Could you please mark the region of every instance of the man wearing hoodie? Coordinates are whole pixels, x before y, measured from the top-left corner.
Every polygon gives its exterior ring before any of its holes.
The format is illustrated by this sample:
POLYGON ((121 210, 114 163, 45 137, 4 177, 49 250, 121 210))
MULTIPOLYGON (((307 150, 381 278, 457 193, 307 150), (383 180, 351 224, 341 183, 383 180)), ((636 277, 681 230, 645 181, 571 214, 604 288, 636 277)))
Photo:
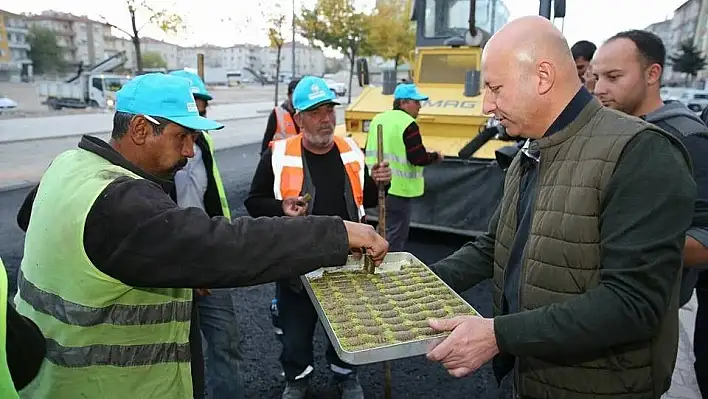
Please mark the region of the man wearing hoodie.
MULTIPOLYGON (((698 191, 692 224, 687 233, 684 250, 684 269, 680 297, 680 306, 685 305, 691 298, 698 276, 698 270, 708 266, 708 156, 708 129, 701 119, 681 103, 676 101, 663 102, 660 96, 660 83, 666 56, 665 48, 660 38, 648 31, 632 30, 619 33, 607 40, 597 51, 592 61, 592 71, 597 81, 594 94, 606 106, 646 120, 679 138, 683 143, 691 156, 694 176, 698 191)), ((708 396, 708 360, 705 347, 708 342, 704 336, 699 336, 699 326, 697 322, 696 337, 696 372, 698 381, 704 381, 701 389, 704 397, 708 396)))

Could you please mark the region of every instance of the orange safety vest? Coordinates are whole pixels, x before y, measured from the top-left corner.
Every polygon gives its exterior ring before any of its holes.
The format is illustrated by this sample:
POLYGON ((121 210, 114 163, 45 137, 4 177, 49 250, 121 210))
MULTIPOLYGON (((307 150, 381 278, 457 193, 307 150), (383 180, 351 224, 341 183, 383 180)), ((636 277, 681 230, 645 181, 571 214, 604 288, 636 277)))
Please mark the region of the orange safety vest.
POLYGON ((278 106, 274 108, 276 119, 276 127, 272 141, 287 139, 297 135, 297 131, 292 117, 288 111, 281 106, 278 106))
MULTIPOLYGON (((272 167, 274 175, 274 195, 276 199, 281 200, 285 198, 299 196, 303 190, 304 174, 302 155, 302 134, 291 138, 271 143, 272 153, 272 167)), ((346 137, 334 136, 334 141, 340 153, 340 157, 345 168, 353 193, 354 200, 357 207, 359 220, 363 220, 365 216, 363 201, 365 157, 358 145, 353 139, 346 137)))

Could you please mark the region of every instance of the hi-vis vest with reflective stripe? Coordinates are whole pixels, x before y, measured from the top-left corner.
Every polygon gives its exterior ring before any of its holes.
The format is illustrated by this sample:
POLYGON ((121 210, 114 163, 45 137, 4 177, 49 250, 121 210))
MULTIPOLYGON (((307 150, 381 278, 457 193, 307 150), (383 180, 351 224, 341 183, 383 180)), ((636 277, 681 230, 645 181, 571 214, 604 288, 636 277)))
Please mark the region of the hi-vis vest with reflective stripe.
POLYGON ((273 138, 273 141, 287 139, 298 134, 292 117, 288 111, 281 106, 274 107, 276 118, 276 127, 273 138))
POLYGON ((216 161, 214 153, 214 145, 212 137, 206 132, 202 133, 209 148, 212 160, 212 168, 211 172, 214 179, 220 201, 222 212, 226 218, 231 219, 230 209, 228 203, 227 197, 225 191, 218 167, 216 161))
MULTIPOLYGON (((289 139, 271 143, 272 151, 272 167, 274 175, 274 184, 273 188, 275 198, 280 200, 301 195, 304 181, 304 176, 302 150, 302 134, 289 139)), ((334 136, 334 141, 340 153, 341 159, 348 177, 360 221, 365 215, 363 200, 364 174, 364 156, 354 139, 334 136)))
POLYGON ((0 261, 0 398, 5 399, 15 399, 20 397, 15 389, 14 384, 12 379, 7 361, 6 343, 7 331, 7 307, 8 283, 6 271, 1 258, 0 261))
MULTIPOLYGON (((191 399, 193 395, 191 373, 189 335, 192 300, 192 289, 150 288, 137 288, 129 286, 101 272, 94 266, 84 250, 83 241, 85 220, 94 202, 108 184, 121 176, 140 177, 86 150, 78 149, 65 152, 54 160, 42 178, 32 209, 32 215, 25 241, 25 250, 18 279, 17 311, 37 323, 46 339, 47 354, 39 373, 30 385, 21 391, 21 397, 34 399, 55 398, 98 398, 105 399, 160 398, 191 399)), ((154 237, 156 241, 170 237, 154 237)))
POLYGON ((403 139, 403 133, 410 124, 415 121, 408 113, 400 110, 389 110, 375 116, 371 122, 366 145, 366 165, 371 169, 377 162, 377 126, 383 125, 383 133, 384 160, 388 161, 392 174, 392 179, 388 193, 396 196, 409 198, 422 196, 424 192, 424 186, 423 167, 414 165, 408 162, 406 148, 403 139))

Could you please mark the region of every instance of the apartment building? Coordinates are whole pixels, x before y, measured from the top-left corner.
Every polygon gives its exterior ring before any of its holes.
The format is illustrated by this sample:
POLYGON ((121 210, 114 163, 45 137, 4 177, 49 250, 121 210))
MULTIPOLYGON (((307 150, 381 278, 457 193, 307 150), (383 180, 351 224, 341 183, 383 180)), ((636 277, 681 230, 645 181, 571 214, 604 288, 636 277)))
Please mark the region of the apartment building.
MULTIPOLYGON (((665 84, 685 85, 685 74, 673 71, 670 58, 679 54, 682 44, 691 43, 706 56, 708 55, 708 0, 687 0, 674 10, 673 18, 650 25, 644 29, 654 33, 661 38, 666 48, 667 60, 663 76, 665 84)), ((708 69, 698 72, 696 81, 691 84, 697 87, 703 87, 708 77, 708 69)))
MULTIPOLYGON (((141 44, 140 48, 142 53, 153 52, 159 54, 166 64, 168 69, 176 69, 181 68, 179 61, 179 47, 175 45, 154 39, 147 37, 141 38, 141 44)), ((134 45, 133 50, 134 52, 134 45)))
MULTIPOLYGON (((320 76, 325 73, 326 61, 326 57, 321 49, 315 48, 296 42, 295 51, 295 72, 292 71, 292 42, 288 42, 283 45, 281 55, 281 74, 286 75, 294 75, 298 76, 305 75, 313 75, 320 76)), ((275 61, 277 58, 275 54, 276 49, 270 49, 270 54, 267 58, 275 61)), ((272 65, 271 70, 273 76, 275 73, 275 69, 272 65)))
MULTIPOLYGON (((698 50, 702 52, 704 56, 708 54, 708 0, 702 0, 700 10, 698 16, 698 22, 695 39, 695 44, 698 50)), ((697 78, 701 81, 706 81, 708 78, 708 68, 699 72, 697 78)))
POLYGON ((120 52, 125 52, 126 58, 126 62, 124 65, 124 69, 130 71, 136 68, 135 48, 133 43, 131 40, 114 36, 106 37, 105 44, 104 59, 108 58, 120 52))
POLYGON ((32 76, 32 63, 29 56, 30 45, 28 39, 29 32, 27 22, 23 16, 0 10, 0 80, 19 80, 20 78, 32 76))
POLYGON ((76 16, 72 14, 49 11, 45 11, 40 14, 28 16, 29 23, 34 26, 40 26, 52 30, 57 36, 57 42, 64 51, 64 58, 70 66, 75 66, 81 63, 85 65, 93 65, 100 62, 104 59, 108 47, 106 42, 111 40, 111 27, 107 24, 91 20, 84 16, 76 16))

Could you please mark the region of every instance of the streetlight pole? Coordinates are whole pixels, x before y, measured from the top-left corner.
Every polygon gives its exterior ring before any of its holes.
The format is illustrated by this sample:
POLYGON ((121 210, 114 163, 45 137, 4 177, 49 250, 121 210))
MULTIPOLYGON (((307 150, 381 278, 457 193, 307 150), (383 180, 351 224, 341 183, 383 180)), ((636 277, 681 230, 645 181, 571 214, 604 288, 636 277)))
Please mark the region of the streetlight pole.
POLYGON ((295 10, 295 0, 292 0, 292 71, 291 75, 292 74, 291 78, 295 79, 296 71, 296 65, 295 54, 296 50, 295 37, 295 33, 296 29, 295 24, 296 17, 295 10))

